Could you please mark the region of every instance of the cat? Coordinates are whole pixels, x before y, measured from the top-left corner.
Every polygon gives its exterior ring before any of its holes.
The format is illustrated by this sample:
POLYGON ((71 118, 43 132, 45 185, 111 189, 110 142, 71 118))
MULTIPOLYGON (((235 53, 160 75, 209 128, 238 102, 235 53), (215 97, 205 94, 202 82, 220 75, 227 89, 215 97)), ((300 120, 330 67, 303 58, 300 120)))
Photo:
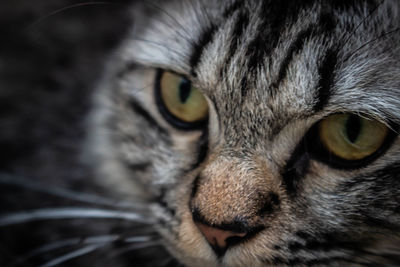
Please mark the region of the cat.
MULTIPOLYGON (((134 213, 116 213, 107 215, 134 221, 132 225, 140 239, 142 229, 152 229, 170 255, 162 254, 148 255, 149 262, 155 258, 160 261, 149 266, 299 266, 393 266, 400 265, 400 171, 398 130, 400 102, 400 2, 395 0, 373 1, 275 1, 269 0, 189 1, 169 0, 165 1, 134 3, 132 7, 133 26, 126 35, 120 47, 113 53, 94 94, 91 114, 87 119, 88 130, 82 159, 97 172, 90 180, 113 198, 120 200, 118 207, 133 207, 134 213)), ((137 266, 137 262, 132 261, 125 266, 137 266)), ((98 248, 95 244, 87 250, 98 248)))
POLYGON ((353 265, 400 265, 399 198, 400 188, 397 133, 399 120, 400 64, 399 1, 211 1, 198 1, 168 1, 136 7, 134 16, 136 23, 109 67, 109 75, 101 85, 93 118, 92 146, 98 149, 101 182, 123 195, 149 199, 158 231, 169 251, 186 266, 353 265))

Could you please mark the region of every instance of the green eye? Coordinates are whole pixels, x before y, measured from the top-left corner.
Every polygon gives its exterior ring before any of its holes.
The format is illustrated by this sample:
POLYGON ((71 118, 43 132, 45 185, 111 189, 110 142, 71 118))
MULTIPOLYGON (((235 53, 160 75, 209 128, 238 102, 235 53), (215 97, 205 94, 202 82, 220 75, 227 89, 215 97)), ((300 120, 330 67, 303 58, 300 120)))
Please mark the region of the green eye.
POLYGON ((189 80, 182 76, 166 71, 164 71, 159 74, 158 87, 158 95, 160 104, 163 108, 162 110, 168 121, 180 128, 184 128, 188 129, 197 128, 207 120, 208 116, 208 104, 202 93, 195 87, 192 84, 189 80))
POLYGON ((342 159, 351 161, 363 159, 371 155, 381 147, 386 139, 389 131, 388 127, 382 123, 372 119, 368 119, 358 116, 350 114, 336 114, 328 117, 321 121, 318 126, 318 131, 319 137, 323 145, 329 152, 342 159))

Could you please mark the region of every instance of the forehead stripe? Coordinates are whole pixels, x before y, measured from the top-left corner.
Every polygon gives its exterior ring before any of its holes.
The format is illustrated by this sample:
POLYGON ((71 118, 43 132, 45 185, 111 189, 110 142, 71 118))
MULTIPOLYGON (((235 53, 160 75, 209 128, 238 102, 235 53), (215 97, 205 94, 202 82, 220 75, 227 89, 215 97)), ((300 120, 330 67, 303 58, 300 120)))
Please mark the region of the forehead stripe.
POLYGON ((334 82, 336 63, 337 65, 337 51, 334 49, 328 49, 324 58, 318 71, 319 73, 319 79, 317 91, 316 101, 314 105, 313 110, 316 112, 320 111, 324 108, 327 103, 332 92, 332 86, 334 82))
POLYGON ((217 30, 218 29, 216 25, 212 24, 210 24, 210 26, 204 29, 201 34, 199 39, 195 42, 193 44, 192 51, 193 49, 192 55, 189 62, 191 69, 191 74, 196 77, 196 69, 199 63, 205 47, 211 42, 217 30))

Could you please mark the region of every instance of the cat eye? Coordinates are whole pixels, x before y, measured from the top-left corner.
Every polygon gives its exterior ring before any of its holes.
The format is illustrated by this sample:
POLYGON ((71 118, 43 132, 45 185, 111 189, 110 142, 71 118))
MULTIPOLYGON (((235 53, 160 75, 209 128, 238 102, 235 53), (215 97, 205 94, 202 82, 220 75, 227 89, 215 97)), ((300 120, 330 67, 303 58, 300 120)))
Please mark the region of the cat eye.
POLYGON ((359 160, 369 156, 378 150, 382 145, 386 138, 388 133, 388 129, 386 125, 382 123, 372 119, 363 118, 359 116, 348 114, 336 114, 328 117, 320 122, 318 127, 320 139, 325 148, 336 156, 346 160, 359 160))
POLYGON ((208 104, 204 96, 197 88, 192 85, 191 81, 184 77, 171 72, 159 70, 157 75, 156 82, 156 98, 159 109, 161 113, 167 121, 177 128, 189 130, 199 129, 205 126, 208 116, 208 104))
POLYGON ((348 168, 359 167, 373 160, 388 147, 389 141, 393 140, 394 132, 388 128, 385 124, 371 118, 359 116, 352 114, 333 114, 318 122, 313 128, 311 136, 308 138, 308 142, 313 144, 311 150, 317 158, 335 167, 344 168, 348 168))

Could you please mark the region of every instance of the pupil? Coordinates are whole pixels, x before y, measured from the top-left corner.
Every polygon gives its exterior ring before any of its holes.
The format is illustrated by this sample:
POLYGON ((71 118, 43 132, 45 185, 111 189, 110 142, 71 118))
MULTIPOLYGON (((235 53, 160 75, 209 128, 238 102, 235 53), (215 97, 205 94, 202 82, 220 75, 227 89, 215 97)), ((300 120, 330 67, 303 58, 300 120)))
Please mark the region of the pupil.
POLYGON ((362 125, 361 126, 361 121, 359 117, 354 115, 350 115, 346 122, 345 128, 346 126, 346 132, 348 140, 353 143, 356 141, 360 133, 362 125))
POLYGON ((186 103, 186 102, 188 99, 192 90, 191 82, 190 81, 186 79, 182 79, 182 80, 179 86, 179 95, 181 103, 186 103))

